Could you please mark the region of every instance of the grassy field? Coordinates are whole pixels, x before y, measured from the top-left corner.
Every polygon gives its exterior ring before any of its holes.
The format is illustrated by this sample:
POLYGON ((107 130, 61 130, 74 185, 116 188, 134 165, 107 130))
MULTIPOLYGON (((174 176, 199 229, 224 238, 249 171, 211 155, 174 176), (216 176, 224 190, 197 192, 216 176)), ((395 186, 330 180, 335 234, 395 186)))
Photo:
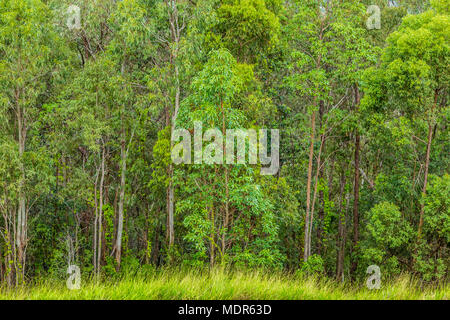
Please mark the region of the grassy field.
POLYGON ((272 299, 296 300, 311 299, 450 299, 450 284, 446 283, 433 287, 420 287, 419 282, 405 275, 389 282, 382 282, 380 290, 368 290, 365 285, 337 284, 334 280, 302 277, 278 273, 248 272, 237 272, 231 273, 216 271, 208 273, 191 271, 178 272, 172 271, 164 271, 145 276, 141 275, 129 276, 114 280, 104 280, 100 282, 89 280, 83 280, 79 290, 68 290, 65 281, 46 280, 13 289, 0 289, 0 299, 162 299, 166 300, 177 299, 200 299, 204 300, 213 299, 259 299, 263 300, 272 299))

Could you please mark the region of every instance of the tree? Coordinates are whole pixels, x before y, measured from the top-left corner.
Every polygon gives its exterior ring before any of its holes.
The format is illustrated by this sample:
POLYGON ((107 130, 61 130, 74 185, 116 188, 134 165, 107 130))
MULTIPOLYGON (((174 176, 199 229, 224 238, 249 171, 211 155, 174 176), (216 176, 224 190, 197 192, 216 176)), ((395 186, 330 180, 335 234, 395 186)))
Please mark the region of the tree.
MULTIPOLYGON (((358 83, 366 64, 373 59, 373 53, 365 38, 365 32, 360 25, 364 11, 362 6, 351 1, 338 2, 329 1, 322 4, 315 1, 309 1, 295 4, 295 12, 288 30, 292 49, 289 83, 294 92, 305 100, 301 103, 310 116, 309 133, 309 149, 306 188, 306 208, 304 230, 304 250, 303 259, 305 263, 311 254, 312 240, 312 230, 314 222, 314 210, 319 182, 319 177, 323 175, 324 162, 322 158, 326 141, 331 130, 345 119, 340 109, 342 105, 349 102, 348 91, 354 87, 355 96, 353 108, 357 110, 359 103, 359 94, 358 83), (317 111, 320 116, 320 137, 318 154, 315 162, 314 157, 316 141, 316 123, 317 111), (316 164, 316 172, 313 178, 314 161, 316 164), (333 123, 333 115, 337 115, 337 122, 333 123)), ((355 207, 354 235, 357 243, 358 235, 357 204, 355 207)), ((358 202, 357 196, 359 188, 358 178, 359 170, 355 170, 355 202, 358 202)), ((355 163, 358 168, 359 137, 356 133, 355 163)))
POLYGON ((42 106, 62 65, 66 48, 52 22, 51 13, 46 5, 38 0, 30 0, 24 1, 8 0, 1 3, 0 39, 1 99, 2 114, 8 117, 8 135, 13 138, 18 147, 17 154, 19 161, 20 178, 16 198, 10 200, 16 202, 16 215, 9 217, 9 223, 15 224, 14 233, 9 233, 11 250, 14 256, 14 273, 17 284, 23 281, 26 264, 26 254, 29 238, 28 233, 29 213, 35 198, 46 191, 50 182, 43 168, 37 174, 33 172, 30 161, 42 150, 29 148, 29 142, 33 137, 42 106), (36 185, 35 178, 43 178, 36 185))
MULTIPOLYGON (((424 175, 422 193, 426 194, 433 134, 437 118, 442 109, 448 96, 447 88, 449 79, 447 70, 449 45, 448 37, 445 33, 449 23, 448 17, 442 9, 443 1, 434 1, 435 8, 421 14, 405 17, 399 30, 390 35, 387 40, 388 44, 382 59, 382 63, 379 69, 373 69, 368 73, 367 82, 374 87, 369 89, 365 102, 367 106, 382 106, 382 111, 393 112, 398 111, 411 117, 421 115, 427 124, 428 130, 426 141, 426 150, 424 164, 424 175)), ((418 237, 421 238, 424 216, 424 206, 421 205, 419 214, 418 237)))

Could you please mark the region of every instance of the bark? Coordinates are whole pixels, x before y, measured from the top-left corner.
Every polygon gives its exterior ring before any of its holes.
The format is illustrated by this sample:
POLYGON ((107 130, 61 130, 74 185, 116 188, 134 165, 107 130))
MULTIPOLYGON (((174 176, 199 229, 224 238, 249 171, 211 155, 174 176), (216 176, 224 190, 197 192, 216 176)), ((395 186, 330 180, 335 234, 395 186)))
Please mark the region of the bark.
POLYGON ((310 208, 311 186, 312 174, 313 158, 314 150, 315 128, 315 111, 313 111, 311 118, 311 132, 310 141, 309 154, 308 171, 307 184, 306 207, 305 227, 304 232, 304 262, 308 261, 309 255, 309 241, 310 237, 309 235, 310 225, 309 227, 310 221, 310 208))
POLYGON ((215 258, 215 248, 214 244, 215 228, 215 219, 214 204, 213 206, 212 204, 210 217, 212 225, 211 229, 210 238, 210 266, 212 267, 214 266, 215 258))
MULTIPOLYGON (((178 20, 178 14, 177 5, 175 0, 167 0, 166 5, 169 11, 169 20, 172 42, 175 44, 173 49, 170 54, 170 63, 174 65, 175 85, 174 110, 172 115, 171 134, 173 133, 180 105, 180 88, 179 69, 177 65, 178 52, 181 33, 184 28, 184 24, 180 26, 178 20)), ((173 176, 173 166, 169 165, 169 184, 167 192, 167 235, 169 248, 174 244, 174 209, 175 203, 174 199, 173 176)))
POLYGON ((18 134, 19 146, 20 167, 21 177, 19 189, 19 195, 17 215, 16 240, 17 252, 16 279, 16 284, 19 284, 24 278, 24 272, 26 256, 27 228, 27 215, 26 200, 24 191, 25 183, 25 170, 22 159, 25 149, 25 145, 27 130, 26 128, 24 112, 19 105, 19 92, 16 96, 17 106, 18 134))
POLYGON ((94 224, 93 245, 93 259, 94 273, 97 273, 97 249, 98 229, 98 210, 97 193, 98 173, 97 171, 95 182, 94 185, 94 209, 95 213, 94 224))
MULTIPOLYGON (((424 195, 426 194, 428 175, 430 159, 431 146, 433 133, 433 126, 430 122, 429 125, 428 132, 427 147, 425 163, 424 182, 422 190, 422 194, 424 195)), ((418 237, 420 240, 422 233, 423 224, 424 218, 424 204, 422 201, 421 205, 420 214, 420 219, 418 229, 418 237)))
MULTIPOLYGON (((360 136, 357 128, 355 131, 355 145, 354 166, 355 164, 354 173, 354 192, 353 215, 353 240, 352 261, 351 272, 353 275, 357 268, 357 259, 356 255, 358 251, 359 233, 359 207, 358 209, 359 201, 359 197, 360 175, 359 164, 360 136)), ((358 112, 359 105, 360 101, 360 95, 359 90, 357 85, 355 85, 355 111, 358 112)))
MULTIPOLYGON (((304 263, 308 260, 310 253, 310 241, 311 237, 309 233, 311 229, 310 222, 311 193, 312 171, 314 150, 315 128, 316 116, 316 112, 314 109, 311 118, 311 129, 310 142, 309 153, 308 170, 306 204, 306 210, 304 234, 304 263)), ((319 41, 322 41, 324 29, 324 20, 322 19, 320 24, 319 41)), ((322 55, 320 53, 316 62, 316 69, 319 69, 321 66, 322 55)), ((316 96, 314 99, 313 105, 316 106, 317 98, 316 96)), ((317 91, 321 89, 317 85, 317 91)))
POLYGON ((162 230, 162 226, 160 223, 159 219, 160 215, 160 211, 158 207, 156 210, 155 217, 157 222, 156 226, 156 230, 155 230, 153 239, 152 256, 152 261, 155 266, 159 265, 158 264, 158 261, 160 249, 160 234, 162 230))
MULTIPOLYGON (((323 232, 325 213, 324 211, 325 207, 324 194, 323 190, 319 190, 319 202, 320 206, 318 211, 318 215, 319 221, 317 231, 317 254, 320 255, 322 254, 323 244, 323 232)), ((325 110, 324 109, 324 102, 320 100, 319 116, 320 120, 321 128, 323 128, 323 118, 325 110)), ((325 167, 320 165, 319 168, 319 174, 318 178, 320 182, 324 177, 324 171, 325 167)), ((323 142, 322 151, 325 155, 325 139, 323 142)))
MULTIPOLYGON (((222 243, 222 255, 223 257, 225 253, 226 239, 226 234, 228 229, 229 219, 229 176, 228 167, 225 163, 224 165, 225 175, 225 212, 223 224, 222 243)), ((225 127, 225 112, 223 104, 223 102, 221 102, 222 116, 222 132, 224 139, 225 137, 226 130, 225 127)), ((223 145, 223 158, 226 159, 226 151, 225 142, 223 145)))
POLYGON ((101 173, 101 176, 99 190, 99 207, 98 224, 98 228, 97 251, 97 276, 99 276, 100 270, 101 260, 102 246, 103 224, 102 220, 103 210, 103 191, 104 187, 105 167, 105 147, 103 143, 102 148, 101 173))
POLYGON ((173 176, 173 168, 171 164, 170 167, 170 178, 169 185, 167 193, 167 202, 168 206, 167 211, 168 211, 167 228, 167 235, 169 246, 170 248, 174 243, 174 195, 173 180, 172 182, 173 176))
POLYGON ((345 216, 342 205, 343 203, 346 180, 345 170, 343 170, 341 174, 340 183, 339 211, 338 228, 338 251, 336 265, 336 277, 338 281, 343 281, 343 271, 345 252, 344 229, 345 231, 345 216))
MULTIPOLYGON (((124 212, 124 199, 125 195, 126 175, 126 170, 127 152, 125 148, 125 141, 126 137, 124 123, 124 118, 125 108, 123 108, 121 112, 121 168, 120 191, 118 209, 117 229, 117 233, 115 237, 115 245, 113 250, 115 251, 116 269, 117 271, 120 270, 121 259, 122 243, 123 228, 124 212)), ((125 71, 127 60, 126 56, 122 60, 121 72, 122 78, 125 74, 125 71)))
POLYGON ((321 142, 318 154, 317 165, 315 177, 314 193, 313 196, 311 208, 310 217, 308 236, 309 236, 308 245, 308 256, 312 255, 311 254, 312 233, 312 229, 314 218, 314 210, 316 198, 317 197, 318 181, 319 173, 321 165, 321 158, 322 150, 325 140, 325 136, 323 133, 321 136, 321 142))
POLYGON ((115 251, 116 269, 119 270, 121 262, 122 238, 123 231, 124 209, 125 183, 126 175, 126 167, 127 153, 125 149, 125 133, 123 127, 122 129, 121 152, 121 160, 122 164, 121 169, 120 192, 118 210, 118 214, 117 235, 116 240, 115 251))
POLYGON ((10 223, 9 222, 8 213, 4 213, 3 218, 4 216, 5 230, 5 242, 7 243, 7 252, 5 256, 5 275, 6 281, 8 288, 12 287, 13 283, 14 273, 14 265, 10 262, 14 260, 13 259, 11 252, 9 249, 14 247, 14 242, 11 236, 11 232, 9 228, 10 223))
MULTIPOLYGON (((431 147, 433 135, 433 131, 432 114, 431 116, 428 121, 428 130, 427 147, 425 163, 424 181, 422 191, 423 196, 425 196, 427 187, 428 175, 430 161, 430 157, 431 147)), ((418 227, 418 241, 421 238, 424 219, 424 202, 421 203, 419 226, 418 227)), ((437 107, 439 90, 436 89, 434 96, 434 103, 432 108, 431 113, 433 113, 436 107, 437 107)))

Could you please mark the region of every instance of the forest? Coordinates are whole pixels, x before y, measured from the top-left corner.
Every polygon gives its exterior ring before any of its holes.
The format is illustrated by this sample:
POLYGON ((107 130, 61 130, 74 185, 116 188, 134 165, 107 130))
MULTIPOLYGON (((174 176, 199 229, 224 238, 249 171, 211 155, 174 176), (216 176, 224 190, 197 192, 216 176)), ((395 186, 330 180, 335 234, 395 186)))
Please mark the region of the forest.
MULTIPOLYGON (((348 285, 364 284, 374 271, 383 284, 408 276, 421 286, 446 286, 440 297, 449 297, 450 241, 450 203, 449 76, 450 0, 0 0, 0 287, 7 291, 41 281, 64 283, 73 269, 84 279, 126 279, 132 274, 157 274, 176 286, 183 272, 192 278, 193 286, 202 281, 198 274, 215 273, 227 283, 245 281, 245 272, 257 272, 253 276, 274 289, 298 279, 348 285), (230 134, 229 128, 258 132, 259 159, 251 153, 252 137, 236 142, 237 159, 221 144, 230 134), (179 133, 190 136, 183 148, 183 161, 174 161, 174 150, 181 145, 179 133), (272 157, 272 169, 267 175, 269 153, 272 157)), ((206 297, 200 291, 191 297, 206 297)))

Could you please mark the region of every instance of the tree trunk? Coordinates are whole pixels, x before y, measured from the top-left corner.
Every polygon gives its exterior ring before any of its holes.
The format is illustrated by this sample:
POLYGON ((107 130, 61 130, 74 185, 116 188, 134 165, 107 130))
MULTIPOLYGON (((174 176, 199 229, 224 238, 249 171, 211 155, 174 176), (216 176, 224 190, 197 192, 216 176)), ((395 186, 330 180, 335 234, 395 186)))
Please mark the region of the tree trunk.
POLYGON ((211 210, 211 221, 212 225, 210 235, 210 267, 213 267, 215 262, 215 248, 214 244, 215 230, 215 217, 214 206, 212 203, 211 210))
POLYGON ((310 225, 309 227, 310 219, 311 183, 312 178, 312 174, 313 158, 314 150, 315 128, 315 111, 314 109, 311 118, 311 128, 310 143, 309 154, 308 171, 307 184, 306 207, 305 227, 304 230, 304 262, 308 261, 309 255, 309 241, 310 237, 309 235, 310 225))
MULTIPOLYGON (((115 238, 116 242, 114 248, 115 251, 116 269, 118 272, 120 269, 121 262, 122 240, 123 231, 124 209, 124 203, 126 180, 126 170, 127 152, 125 143, 126 137, 124 123, 124 119, 125 107, 122 108, 121 115, 121 168, 120 191, 118 209, 117 234, 115 238)), ((124 77, 126 69, 127 57, 125 56, 122 61, 121 72, 122 77, 124 77)))
MULTIPOLYGON (((430 159, 431 146, 433 133, 433 126, 430 121, 428 131, 427 147, 425 163, 424 182, 422 190, 423 197, 426 194, 428 175, 430 159)), ((421 237, 423 225, 424 217, 424 204, 422 201, 421 205, 420 214, 420 219, 418 229, 418 239, 422 238, 421 237)))
POLYGON ((167 233, 169 248, 174 244, 174 195, 173 180, 172 182, 173 176, 173 167, 174 166, 170 165, 170 178, 168 190, 167 200, 168 206, 167 210, 168 214, 167 225, 167 233))
MULTIPOLYGON (((322 254, 323 244, 323 231, 325 214, 324 210, 325 208, 325 204, 324 193, 322 189, 319 192, 319 204, 318 217, 319 221, 317 231, 317 254, 320 255, 322 254)), ((320 126, 323 130, 323 118, 325 110, 324 103, 321 99, 320 104, 319 110, 320 126)), ((324 177, 324 173, 325 167, 323 166, 319 166, 319 175, 318 177, 319 181, 322 181, 324 177)), ((322 149, 322 153, 325 153, 325 141, 324 139, 322 149)))
POLYGON ((116 268, 117 272, 120 268, 121 261, 122 239, 123 230, 124 210, 124 202, 126 175, 126 167, 127 153, 125 149, 125 132, 123 126, 122 128, 121 151, 121 160, 122 164, 121 169, 120 192, 118 210, 118 216, 117 233, 115 249, 116 268))
POLYGON ((158 261, 160 249, 160 234, 162 230, 162 226, 160 223, 160 218, 159 220, 160 215, 160 211, 158 207, 157 206, 155 215, 156 219, 156 228, 154 234, 153 240, 152 255, 152 261, 155 266, 158 266, 158 261))
MULTIPOLYGON (((24 192, 25 182, 25 169, 23 163, 23 155, 25 151, 26 129, 24 113, 21 107, 18 104, 17 109, 18 131, 19 149, 20 167, 21 177, 19 189, 19 197, 17 215, 16 243, 17 247, 17 251, 16 280, 16 285, 23 281, 24 277, 24 271, 26 256, 27 228, 27 215, 26 200, 24 192)), ((18 95, 17 100, 18 102, 18 95)))
MULTIPOLYGON (((357 128, 355 131, 355 146, 354 167, 354 192, 353 215, 353 240, 352 261, 351 272, 353 275, 357 268, 357 263, 358 263, 356 255, 358 251, 359 233, 359 212, 358 208, 359 202, 359 195, 360 175, 359 164, 360 136, 357 128)), ((355 111, 358 112, 360 100, 360 95, 359 90, 357 85, 355 83, 355 111)))
POLYGON ((345 213, 343 206, 344 195, 346 180, 345 170, 343 170, 341 174, 340 183, 339 211, 338 226, 338 250, 336 266, 336 279, 339 281, 343 281, 343 272, 345 252, 345 248, 344 231, 346 227, 345 224, 346 220, 345 213))
MULTIPOLYGON (((226 241, 226 235, 228 227, 229 221, 229 177, 228 166, 224 163, 225 177, 225 212, 223 224, 222 243, 222 257, 223 257, 225 253, 226 241)), ((226 120, 225 112, 222 100, 221 102, 222 116, 222 132, 224 139, 225 137, 226 130, 225 125, 225 118, 226 120)), ((226 159, 226 148, 224 143, 223 146, 223 159, 226 159)))
POLYGON ((97 191, 98 175, 98 171, 97 169, 96 178, 94 184, 94 208, 95 214, 94 223, 93 244, 93 261, 94 273, 97 274, 97 249, 98 229, 98 212, 97 191))
MULTIPOLYGON (((310 253, 310 232, 311 228, 309 220, 310 220, 311 192, 312 173, 313 161, 314 150, 315 130, 316 112, 314 109, 311 118, 311 127, 310 144, 309 153, 308 170, 307 187, 306 212, 304 233, 304 262, 306 262, 309 257, 310 253)), ((322 41, 323 37, 324 27, 324 21, 321 19, 320 31, 319 36, 319 41, 322 41)), ((318 58, 316 62, 316 69, 320 69, 321 65, 322 54, 319 54, 318 58)), ((316 107, 317 97, 314 97, 313 107, 316 107)), ((316 90, 320 90, 319 86, 317 86, 316 90)))
POLYGON ((103 142, 102 144, 102 149, 101 172, 101 176, 99 190, 99 207, 98 224, 98 228, 97 251, 97 276, 101 275, 100 274, 101 259, 102 249, 102 238, 103 230, 102 226, 103 222, 102 223, 103 205, 103 195, 105 171, 105 147, 103 142))
POLYGON ((14 272, 13 270, 14 266, 12 262, 13 260, 12 253, 10 249, 14 246, 14 241, 11 236, 11 231, 9 230, 10 224, 10 217, 8 217, 9 214, 10 213, 6 212, 3 214, 5 226, 5 241, 7 246, 6 249, 6 254, 4 255, 5 259, 5 275, 6 281, 8 288, 12 287, 13 284, 14 272))
POLYGON ((310 218, 308 236, 309 236, 308 243, 308 258, 311 254, 312 232, 313 223, 314 219, 314 209, 317 195, 318 183, 319 173, 321 165, 321 158, 322 150, 325 140, 325 134, 321 134, 320 140, 321 142, 318 154, 317 161, 317 165, 315 177, 314 191, 313 196, 310 213, 310 218))

